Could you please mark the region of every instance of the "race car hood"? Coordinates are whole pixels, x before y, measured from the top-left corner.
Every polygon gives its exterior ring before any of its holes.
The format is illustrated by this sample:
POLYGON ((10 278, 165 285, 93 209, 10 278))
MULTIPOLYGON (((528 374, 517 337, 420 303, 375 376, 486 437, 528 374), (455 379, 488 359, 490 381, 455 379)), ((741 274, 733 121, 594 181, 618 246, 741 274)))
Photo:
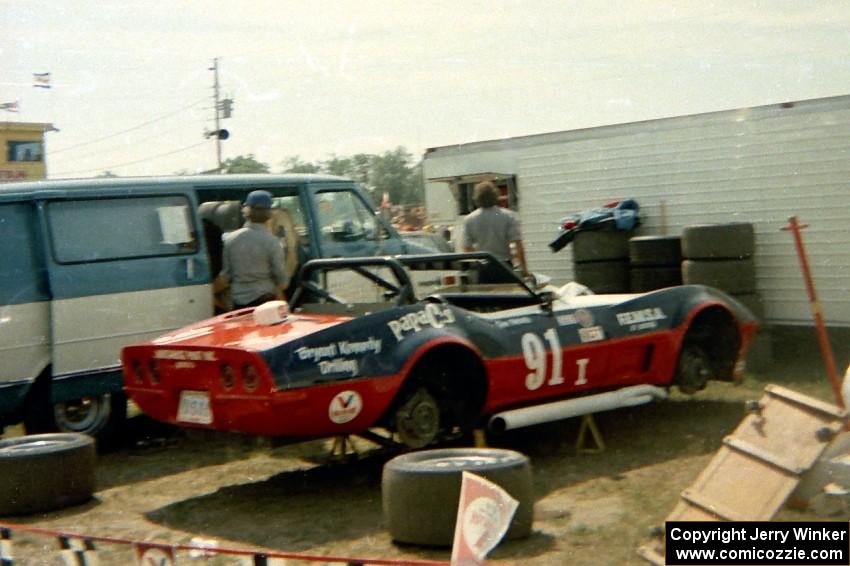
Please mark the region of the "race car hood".
POLYGON ((290 314, 277 323, 272 324, 257 322, 252 309, 245 309, 228 313, 188 326, 159 337, 151 342, 155 345, 171 345, 230 348, 251 351, 260 352, 272 349, 350 320, 352 317, 317 314, 304 315, 300 314, 290 314))

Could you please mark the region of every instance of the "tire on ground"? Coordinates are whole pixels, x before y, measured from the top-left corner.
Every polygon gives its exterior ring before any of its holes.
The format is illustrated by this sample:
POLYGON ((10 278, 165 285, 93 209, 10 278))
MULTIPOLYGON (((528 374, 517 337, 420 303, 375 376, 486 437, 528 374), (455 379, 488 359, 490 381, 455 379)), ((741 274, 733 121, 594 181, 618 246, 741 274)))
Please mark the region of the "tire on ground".
POLYGON ((642 236, 630 238, 629 243, 629 258, 631 266, 650 267, 656 266, 677 267, 681 264, 682 257, 681 252, 681 238, 677 236, 642 236))
POLYGON ((601 294, 608 293, 627 293, 630 289, 629 261, 615 260, 574 264, 575 281, 588 287, 595 293, 601 294))
POLYGON ((757 321, 762 322, 764 318, 765 310, 764 304, 760 294, 756 293, 747 293, 743 294, 737 294, 733 297, 742 304, 756 317, 757 321))
POLYGON ((640 293, 673 286, 682 285, 682 278, 681 269, 678 265, 675 267, 633 267, 630 270, 630 288, 632 292, 640 293))
POLYGON ((756 281, 754 264, 752 258, 743 260, 725 260, 705 261, 685 260, 682 264, 682 277, 684 284, 701 284, 716 288, 733 295, 753 293, 756 289, 756 281))
POLYGON ((576 234, 572 243, 573 262, 577 263, 592 262, 619 259, 627 259, 629 256, 628 233, 623 231, 583 231, 576 234))
POLYGON ((82 434, 58 433, 18 437, 0 440, 0 484, 0 515, 26 514, 62 508, 89 500, 95 490, 95 464, 96 452, 93 438, 82 434))
POLYGON ((404 454, 387 462, 383 468, 382 493, 384 520, 392 538, 397 542, 435 546, 452 546, 463 471, 468 471, 481 476, 505 489, 519 504, 505 538, 514 539, 526 537, 531 533, 534 501, 531 469, 529 460, 525 455, 511 450, 478 448, 428 450, 404 454))
POLYGON ((754 232, 752 223, 736 223, 713 224, 689 226, 683 230, 681 241, 682 256, 686 259, 741 259, 753 257, 754 249, 754 232))

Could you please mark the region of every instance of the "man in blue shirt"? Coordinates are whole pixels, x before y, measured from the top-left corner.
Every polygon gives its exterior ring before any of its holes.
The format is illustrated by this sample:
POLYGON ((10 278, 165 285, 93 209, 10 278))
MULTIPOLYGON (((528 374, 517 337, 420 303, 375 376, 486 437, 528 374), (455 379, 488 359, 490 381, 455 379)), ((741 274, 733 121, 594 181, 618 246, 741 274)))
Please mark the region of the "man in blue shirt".
POLYGON ((244 226, 230 234, 224 241, 223 258, 223 267, 215 286, 219 290, 229 285, 234 309, 256 306, 270 300, 283 299, 283 291, 287 288, 288 281, 285 271, 284 253, 280 241, 269 232, 266 223, 271 216, 272 196, 268 191, 259 190, 250 192, 243 208, 243 214, 247 220, 244 226))

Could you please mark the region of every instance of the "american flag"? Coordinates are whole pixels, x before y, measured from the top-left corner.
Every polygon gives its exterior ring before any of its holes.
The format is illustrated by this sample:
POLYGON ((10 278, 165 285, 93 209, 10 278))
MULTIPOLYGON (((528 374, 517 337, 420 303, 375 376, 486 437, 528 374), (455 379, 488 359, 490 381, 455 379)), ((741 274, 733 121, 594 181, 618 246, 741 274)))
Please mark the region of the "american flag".
POLYGON ((33 87, 40 88, 51 88, 50 81, 50 73, 48 72, 46 73, 33 73, 33 80, 34 82, 33 87))

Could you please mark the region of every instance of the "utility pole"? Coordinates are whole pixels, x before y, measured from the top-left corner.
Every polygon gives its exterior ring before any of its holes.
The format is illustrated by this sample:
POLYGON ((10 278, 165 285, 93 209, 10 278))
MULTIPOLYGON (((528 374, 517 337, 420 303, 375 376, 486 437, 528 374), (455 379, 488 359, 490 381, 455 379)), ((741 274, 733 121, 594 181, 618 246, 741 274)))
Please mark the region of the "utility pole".
POLYGON ((214 105, 213 105, 215 116, 215 131, 217 166, 218 174, 222 174, 222 156, 221 139, 220 116, 219 89, 218 58, 215 58, 213 65, 210 69, 214 72, 214 84, 213 88, 214 92, 214 105))

